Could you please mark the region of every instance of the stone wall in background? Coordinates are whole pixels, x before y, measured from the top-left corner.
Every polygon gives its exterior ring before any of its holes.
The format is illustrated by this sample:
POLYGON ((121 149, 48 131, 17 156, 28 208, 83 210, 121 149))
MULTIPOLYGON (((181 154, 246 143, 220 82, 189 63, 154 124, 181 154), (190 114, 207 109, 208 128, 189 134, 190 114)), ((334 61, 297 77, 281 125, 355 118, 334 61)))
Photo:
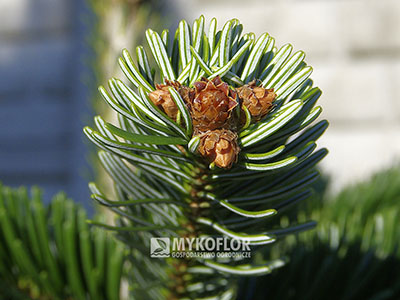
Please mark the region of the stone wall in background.
POLYGON ((5 185, 39 185, 46 190, 46 199, 59 190, 63 190, 79 202, 90 203, 86 181, 83 176, 85 155, 81 127, 85 109, 88 105, 82 97, 82 90, 79 84, 81 71, 79 62, 81 49, 79 45, 81 40, 78 16, 81 9, 79 1, 63 0, 1 0, 0 6, 0 180, 5 185))
POLYGON ((366 178, 370 173, 399 161, 400 153, 400 0, 301 0, 296 1, 268 0, 249 0, 245 1, 231 0, 212 1, 208 0, 169 0, 177 12, 183 17, 191 21, 199 15, 204 14, 208 22, 214 15, 218 19, 220 27, 227 19, 238 18, 244 25, 245 31, 252 31, 258 34, 266 32, 275 37, 278 45, 290 43, 298 50, 303 50, 307 53, 306 62, 314 67, 313 80, 324 91, 320 103, 324 107, 323 117, 329 119, 331 126, 318 143, 329 148, 330 153, 322 164, 324 171, 331 175, 334 191, 345 184, 366 178))

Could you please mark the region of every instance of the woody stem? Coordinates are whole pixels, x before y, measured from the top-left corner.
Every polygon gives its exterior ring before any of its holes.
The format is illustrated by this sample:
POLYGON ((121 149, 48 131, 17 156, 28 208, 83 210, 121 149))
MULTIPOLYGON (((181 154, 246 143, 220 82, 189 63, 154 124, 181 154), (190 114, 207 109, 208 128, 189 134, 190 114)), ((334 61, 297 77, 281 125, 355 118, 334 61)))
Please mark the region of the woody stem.
MULTIPOLYGON (((195 176, 193 176, 193 180, 194 184, 192 185, 190 190, 189 206, 185 211, 185 218, 180 221, 183 230, 179 233, 180 237, 185 239, 185 244, 187 238, 189 239, 198 237, 201 233, 201 229, 196 221, 197 217, 208 215, 208 200, 198 196, 206 192, 207 180, 205 178, 209 170, 198 167, 196 171, 197 171, 195 176)), ((177 300, 189 296, 189 293, 186 288, 195 280, 192 274, 188 273, 188 268, 198 264, 197 259, 185 257, 183 258, 171 258, 170 264, 173 266, 172 271, 170 275, 169 294, 167 298, 169 300, 177 300)))

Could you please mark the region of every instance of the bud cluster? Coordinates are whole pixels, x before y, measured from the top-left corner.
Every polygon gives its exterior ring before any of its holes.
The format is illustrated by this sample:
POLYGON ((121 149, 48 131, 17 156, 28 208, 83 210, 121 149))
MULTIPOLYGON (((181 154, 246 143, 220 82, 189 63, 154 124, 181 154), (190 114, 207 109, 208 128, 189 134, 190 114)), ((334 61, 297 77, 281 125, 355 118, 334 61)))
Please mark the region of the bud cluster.
POLYGON ((183 86, 178 82, 166 81, 166 84, 156 84, 156 90, 149 94, 151 101, 163 111, 172 119, 176 121, 178 113, 178 108, 171 96, 168 89, 172 87, 180 94, 187 106, 192 118, 194 129, 193 136, 200 136, 199 152, 208 162, 212 163, 221 168, 231 168, 234 162, 236 162, 240 149, 237 140, 237 132, 244 123, 241 116, 245 116, 243 109, 244 105, 252 116, 252 121, 258 121, 266 115, 272 108, 272 103, 275 99, 276 95, 272 89, 265 89, 256 85, 255 81, 237 88, 233 89, 218 76, 210 80, 203 78, 199 81, 194 83, 194 88, 183 86))

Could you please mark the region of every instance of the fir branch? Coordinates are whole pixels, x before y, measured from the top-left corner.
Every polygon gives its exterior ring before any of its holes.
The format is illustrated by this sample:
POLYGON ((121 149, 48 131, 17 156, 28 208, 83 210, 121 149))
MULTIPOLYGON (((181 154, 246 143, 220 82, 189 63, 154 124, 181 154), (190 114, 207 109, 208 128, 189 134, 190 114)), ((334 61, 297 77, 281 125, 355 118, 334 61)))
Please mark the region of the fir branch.
POLYGON ((119 115, 119 127, 97 119, 97 130, 85 128, 86 135, 105 152, 100 152, 101 161, 114 182, 118 199, 112 201, 91 184, 94 199, 117 213, 118 217, 112 229, 131 248, 132 265, 144 265, 141 276, 132 276, 132 286, 142 286, 147 282, 157 282, 161 276, 163 280, 147 290, 132 288, 134 299, 207 299, 233 299, 235 295, 235 279, 237 275, 262 275, 282 265, 282 260, 268 262, 267 256, 262 266, 256 265, 252 259, 244 259, 239 266, 234 260, 188 258, 160 260, 153 264, 148 262, 150 237, 185 237, 218 236, 241 240, 249 240, 253 252, 259 251, 257 246, 273 243, 279 237, 312 227, 312 223, 296 224, 287 229, 263 228, 268 225, 264 219, 292 204, 300 202, 310 196, 310 186, 318 176, 313 167, 328 153, 325 149, 316 150, 316 140, 324 133, 328 123, 323 121, 311 126, 322 110, 314 105, 321 94, 319 88, 312 88, 313 82, 309 79, 312 69, 304 63, 305 54, 301 50, 291 56, 292 46, 287 44, 277 51, 274 39, 265 33, 257 39, 253 33, 242 35, 242 25, 235 19, 228 21, 219 32, 215 18, 211 22, 208 35, 204 31, 204 17, 200 16, 191 27, 185 20, 181 21, 174 36, 163 30, 161 35, 150 29, 145 32, 151 52, 150 57, 141 45, 137 49, 137 66, 127 50, 123 50, 120 65, 133 87, 114 79, 110 81, 111 95, 103 88, 99 89, 105 100, 119 115), (154 76, 149 69, 151 56, 157 66, 162 83, 154 84, 154 76), (172 232, 170 226, 179 226, 172 232), (208 270, 197 273, 192 270, 208 270), (223 145, 225 152, 218 150, 223 145))

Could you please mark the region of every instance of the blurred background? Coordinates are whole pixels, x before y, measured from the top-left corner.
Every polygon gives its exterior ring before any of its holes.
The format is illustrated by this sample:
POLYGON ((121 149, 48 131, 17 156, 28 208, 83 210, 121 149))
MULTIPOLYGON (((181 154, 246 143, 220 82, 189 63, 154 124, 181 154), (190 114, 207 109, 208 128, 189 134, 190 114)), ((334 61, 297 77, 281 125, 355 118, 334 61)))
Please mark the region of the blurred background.
POLYGON ((400 155, 400 1, 396 0, 266 0, 218 0, 170 0, 166 1, 104 0, 0 0, 0 181, 11 186, 37 184, 44 188, 47 199, 58 190, 65 190, 67 194, 87 207, 91 205, 86 182, 98 175, 98 169, 90 169, 91 154, 81 128, 92 120, 92 115, 105 109, 96 93, 96 86, 105 83, 110 76, 119 76, 116 59, 124 46, 133 51, 135 44, 142 41, 141 35, 148 26, 156 29, 166 25, 174 29, 182 17, 190 22, 203 13, 207 21, 216 16, 220 29, 227 19, 238 18, 244 26, 245 31, 253 31, 258 35, 266 31, 276 39, 278 46, 291 42, 296 50, 305 50, 307 63, 314 67, 313 80, 324 91, 320 103, 324 109, 323 118, 329 119, 331 126, 318 143, 331 151, 321 168, 331 179, 331 191, 338 191, 341 187, 367 178, 371 173, 396 164, 400 155))

